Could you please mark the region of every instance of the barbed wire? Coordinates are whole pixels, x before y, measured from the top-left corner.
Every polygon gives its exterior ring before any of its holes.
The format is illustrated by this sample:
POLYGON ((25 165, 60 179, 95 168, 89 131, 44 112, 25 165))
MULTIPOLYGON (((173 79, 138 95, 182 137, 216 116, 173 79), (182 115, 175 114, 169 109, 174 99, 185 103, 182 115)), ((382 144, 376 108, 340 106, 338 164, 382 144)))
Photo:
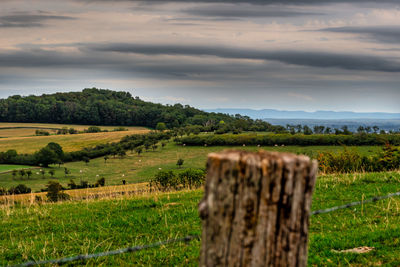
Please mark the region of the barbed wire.
MULTIPOLYGON (((126 253, 130 252, 134 252, 142 250, 179 242, 183 242, 187 243, 195 239, 200 239, 200 235, 191 235, 181 238, 171 239, 150 244, 131 247, 110 251, 103 252, 92 254, 83 254, 70 257, 40 261, 31 261, 16 265, 8 266, 11 267, 25 267, 38 265, 49 264, 64 264, 73 261, 82 260, 86 260, 99 257, 108 256, 126 253)), ((395 196, 400 196, 400 192, 396 192, 383 196, 376 196, 369 199, 355 202, 348 203, 343 205, 335 206, 330 208, 317 210, 311 212, 311 215, 315 215, 327 213, 335 211, 341 209, 349 208, 355 206, 374 202, 385 199, 391 198, 395 196)))
POLYGON ((191 241, 195 239, 199 239, 201 237, 198 235, 189 235, 189 236, 157 242, 152 244, 142 245, 115 250, 91 254, 83 254, 70 257, 40 261, 32 261, 26 262, 22 264, 13 265, 10 267, 25 267, 38 265, 49 264, 64 264, 73 261, 82 260, 86 260, 99 257, 108 256, 126 253, 130 252, 134 252, 146 249, 157 247, 164 245, 180 242, 184 242, 186 243, 191 241))
POLYGON ((370 203, 385 199, 390 198, 396 196, 400 196, 400 192, 395 192, 397 193, 393 193, 383 196, 375 196, 369 199, 364 200, 355 202, 348 203, 346 204, 333 207, 325 209, 322 209, 314 211, 311 212, 311 215, 316 215, 320 214, 327 213, 341 209, 343 209, 351 207, 368 203, 370 203))

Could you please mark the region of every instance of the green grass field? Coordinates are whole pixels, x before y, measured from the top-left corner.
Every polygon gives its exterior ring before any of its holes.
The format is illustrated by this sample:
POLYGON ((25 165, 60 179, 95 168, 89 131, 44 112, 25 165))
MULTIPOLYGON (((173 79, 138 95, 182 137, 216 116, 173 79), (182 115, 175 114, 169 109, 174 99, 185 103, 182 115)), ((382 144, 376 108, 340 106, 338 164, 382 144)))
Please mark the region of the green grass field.
POLYGON ((18 165, 1 165, 0 163, 0 173, 9 172, 15 170, 26 169, 30 169, 34 168, 32 166, 18 165))
MULTIPOLYGON (((129 152, 125 158, 113 158, 111 155, 106 164, 103 158, 92 159, 87 165, 83 162, 75 162, 67 163, 60 168, 56 165, 52 166, 56 172, 53 179, 48 173, 43 177, 38 171, 34 171, 30 179, 25 178, 21 179, 18 174, 14 180, 10 173, 6 174, 0 174, 0 187, 8 188, 22 183, 32 188, 33 191, 38 191, 47 185, 48 180, 55 179, 59 180, 66 187, 71 178, 77 183, 83 180, 93 183, 97 181, 100 177, 105 177, 107 185, 115 185, 122 184, 123 179, 130 183, 145 182, 151 180, 160 169, 165 170, 173 170, 177 169, 176 163, 179 158, 184 159, 183 169, 188 168, 205 168, 205 164, 208 153, 220 151, 228 148, 226 147, 201 147, 177 146, 173 142, 169 142, 165 148, 160 147, 155 151, 143 152, 140 157, 136 154, 129 152), (64 167, 68 168, 71 172, 68 176, 64 176, 64 167)), ((285 152, 301 153, 312 154, 316 155, 319 151, 341 151, 344 147, 336 146, 314 146, 300 147, 296 146, 276 147, 260 147, 249 146, 245 147, 232 147, 232 149, 242 149, 252 151, 256 151, 260 149, 285 152)), ((363 146, 361 147, 349 147, 349 149, 354 149, 364 154, 369 154, 380 150, 382 148, 375 146, 363 146)))
MULTIPOLYGON (((201 224, 198 216, 197 205, 202 196, 202 189, 197 191, 159 194, 149 196, 106 200, 71 202, 52 204, 20 206, 0 206, 0 265, 15 264, 31 260, 42 260, 111 250, 130 246, 146 244, 172 238, 201 233, 201 224)), ((309 266, 316 266, 400 266, 400 197, 326 214, 316 215, 311 218, 309 252, 309 266), (374 247, 373 251, 365 254, 337 253, 333 251, 353 248, 363 246, 374 247)), ((400 172, 388 172, 386 173, 373 173, 323 176, 318 178, 312 206, 314 210, 385 194, 400 190, 400 172)), ((87 262, 74 262, 75 265, 102 266, 125 266, 129 265, 150 266, 197 266, 199 253, 200 241, 193 241, 188 244, 181 243, 145 250, 140 252, 92 259, 87 262)))

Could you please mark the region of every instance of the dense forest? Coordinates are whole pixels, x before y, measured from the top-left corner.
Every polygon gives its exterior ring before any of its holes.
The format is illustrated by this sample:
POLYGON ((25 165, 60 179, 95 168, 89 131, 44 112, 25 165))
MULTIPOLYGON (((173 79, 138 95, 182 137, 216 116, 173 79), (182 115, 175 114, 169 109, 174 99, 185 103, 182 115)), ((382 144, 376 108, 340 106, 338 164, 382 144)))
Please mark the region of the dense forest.
POLYGON ((224 126, 228 125, 235 126, 243 130, 275 131, 280 129, 282 130, 280 126, 273 126, 266 122, 259 120, 252 120, 248 117, 239 115, 233 116, 220 113, 208 113, 186 105, 177 104, 173 105, 165 105, 148 102, 142 100, 138 97, 134 97, 128 92, 118 92, 110 90, 92 88, 90 89, 85 89, 81 92, 75 92, 48 94, 44 94, 40 96, 23 96, 17 95, 11 96, 6 99, 0 99, 0 121, 5 122, 25 122, 48 123, 103 125, 138 126, 143 126, 155 128, 158 122, 165 123, 166 127, 170 129, 177 127, 192 125, 197 125, 208 128, 208 130, 215 130, 221 127, 221 121, 224 126))

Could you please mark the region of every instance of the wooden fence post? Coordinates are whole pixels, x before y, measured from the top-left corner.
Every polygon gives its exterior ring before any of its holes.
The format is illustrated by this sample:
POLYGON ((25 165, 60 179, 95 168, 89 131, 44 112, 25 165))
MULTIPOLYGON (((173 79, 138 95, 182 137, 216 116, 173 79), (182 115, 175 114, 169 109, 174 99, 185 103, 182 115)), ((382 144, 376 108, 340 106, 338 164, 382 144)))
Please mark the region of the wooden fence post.
POLYGON ((307 266, 308 231, 311 203, 311 198, 315 182, 317 169, 317 161, 312 161, 307 157, 287 153, 269 152, 262 151, 257 153, 240 151, 225 151, 218 153, 212 153, 208 156, 205 194, 199 205, 199 210, 202 221, 202 239, 200 259, 200 266, 307 266))

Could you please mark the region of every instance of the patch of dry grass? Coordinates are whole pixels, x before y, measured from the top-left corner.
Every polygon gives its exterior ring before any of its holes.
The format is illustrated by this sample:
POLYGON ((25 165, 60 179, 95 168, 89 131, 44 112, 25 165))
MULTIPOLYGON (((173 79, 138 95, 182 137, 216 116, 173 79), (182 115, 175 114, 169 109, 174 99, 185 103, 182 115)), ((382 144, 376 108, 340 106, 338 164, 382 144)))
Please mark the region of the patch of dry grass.
MULTIPOLYGON (((148 183, 137 183, 133 184, 110 186, 98 187, 94 188, 76 189, 63 191, 71 196, 71 200, 82 200, 101 199, 105 199, 128 196, 133 196, 142 195, 150 193, 148 183)), ((34 193, 14 195, 0 196, 0 203, 13 205, 13 203, 17 202, 23 204, 33 204, 38 203, 37 199, 39 198, 45 201, 47 192, 42 192, 40 193, 34 193)))
MULTIPOLYGON (((2 130, 2 128, 14 128, 19 127, 19 128, 23 127, 28 128, 33 128, 54 129, 61 129, 64 127, 70 128, 74 128, 75 130, 82 131, 93 125, 84 125, 64 124, 60 124, 38 123, 12 123, 0 122, 0 130, 2 130)), ((120 126, 97 126, 102 129, 107 130, 112 130, 120 126)), ((125 128, 129 130, 134 130, 140 128, 145 129, 144 127, 128 126, 122 126, 125 128)))
POLYGON ((0 152, 9 150, 10 149, 15 149, 19 153, 32 153, 47 145, 50 142, 54 142, 58 143, 62 146, 64 151, 68 152, 80 150, 85 147, 89 147, 108 142, 116 142, 126 135, 139 134, 144 134, 150 131, 146 128, 140 127, 132 128, 127 131, 106 132, 77 134, 71 135, 60 135, 40 136, 20 137, 0 138, 0 152))

